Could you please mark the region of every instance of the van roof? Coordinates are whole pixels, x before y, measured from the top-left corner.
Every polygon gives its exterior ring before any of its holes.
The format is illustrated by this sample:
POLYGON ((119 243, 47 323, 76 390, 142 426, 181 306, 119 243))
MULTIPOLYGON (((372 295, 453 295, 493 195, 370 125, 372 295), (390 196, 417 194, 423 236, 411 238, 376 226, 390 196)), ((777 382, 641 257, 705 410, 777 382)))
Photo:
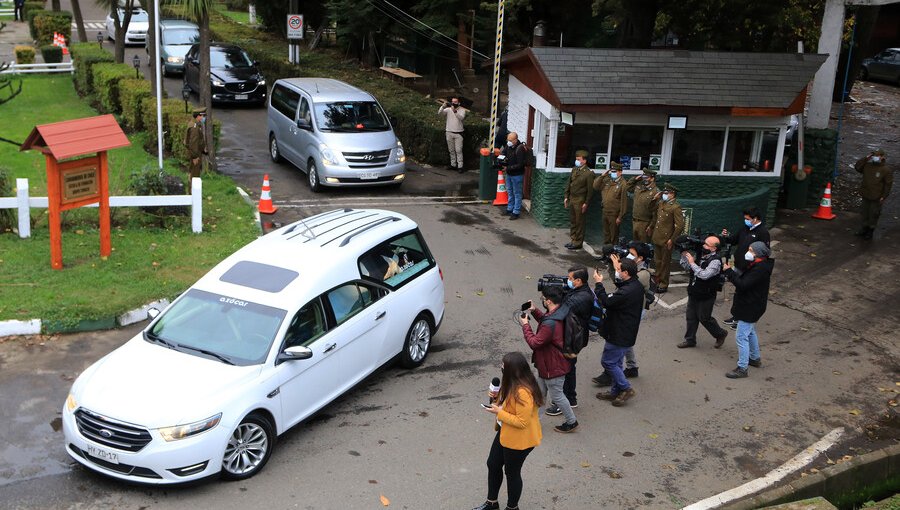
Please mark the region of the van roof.
POLYGON ((161 28, 163 29, 186 28, 199 29, 198 25, 191 22, 185 20, 175 19, 162 19, 159 23, 161 28))
POLYGON ((369 101, 374 100, 373 96, 367 92, 344 82, 338 80, 327 78, 286 78, 277 81, 289 84, 302 90, 313 97, 314 101, 320 102, 341 101, 369 101))
POLYGON ((281 308, 286 307, 285 297, 308 299, 307 294, 311 292, 316 294, 353 278, 351 270, 358 276, 357 259, 364 253, 382 241, 417 228, 417 224, 406 216, 392 211, 369 209, 353 209, 347 208, 325 212, 282 227, 248 244, 221 262, 194 285, 198 288, 281 308), (257 266, 273 266, 269 270, 286 270, 283 275, 284 285, 280 287, 276 282, 270 282, 268 291, 261 285, 254 286, 242 285, 226 273, 249 260, 257 266))

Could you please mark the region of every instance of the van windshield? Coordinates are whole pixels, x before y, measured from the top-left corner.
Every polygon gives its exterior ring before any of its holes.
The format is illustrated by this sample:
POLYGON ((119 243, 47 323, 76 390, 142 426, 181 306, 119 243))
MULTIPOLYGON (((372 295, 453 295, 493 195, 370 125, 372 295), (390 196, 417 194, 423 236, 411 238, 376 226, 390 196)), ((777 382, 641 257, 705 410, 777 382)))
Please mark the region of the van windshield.
POLYGON ((321 131, 346 132, 387 131, 391 129, 386 116, 380 106, 375 101, 347 101, 343 102, 315 104, 316 119, 321 131))
POLYGON ((191 45, 199 41, 199 31, 192 29, 170 29, 164 31, 162 39, 164 45, 191 45))

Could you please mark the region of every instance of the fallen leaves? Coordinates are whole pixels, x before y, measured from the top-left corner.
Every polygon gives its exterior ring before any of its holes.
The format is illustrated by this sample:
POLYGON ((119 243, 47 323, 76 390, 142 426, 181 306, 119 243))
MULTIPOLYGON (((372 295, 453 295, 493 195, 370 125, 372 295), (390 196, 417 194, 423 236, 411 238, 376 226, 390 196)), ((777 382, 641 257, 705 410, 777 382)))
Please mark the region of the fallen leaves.
POLYGON ((585 461, 584 461, 581 463, 581 467, 584 468, 590 468, 591 466, 591 464, 585 461))
POLYGON ((380 496, 380 501, 382 505, 386 507, 390 505, 390 501, 387 497, 382 494, 380 496))
POLYGON ((654 433, 651 433, 647 436, 651 439, 657 439, 659 437, 658 434, 654 433))
POLYGON ((849 414, 856 416, 860 415, 861 413, 861 411, 857 409, 854 409, 849 411, 849 414))

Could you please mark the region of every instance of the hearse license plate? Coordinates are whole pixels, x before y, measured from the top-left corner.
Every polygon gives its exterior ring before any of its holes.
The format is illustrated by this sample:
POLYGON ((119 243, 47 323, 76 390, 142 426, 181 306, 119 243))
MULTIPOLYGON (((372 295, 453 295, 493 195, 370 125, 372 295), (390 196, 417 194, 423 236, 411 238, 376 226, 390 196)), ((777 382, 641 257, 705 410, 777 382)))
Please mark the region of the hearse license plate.
POLYGON ((244 100, 248 99, 248 95, 246 94, 238 94, 236 95, 235 96, 235 100, 244 100))
POLYGON ((376 172, 363 172, 359 174, 359 178, 363 180, 373 180, 378 178, 378 173, 376 172))
POLYGON ((117 453, 101 449, 91 445, 87 445, 85 451, 90 455, 96 458, 115 464, 119 463, 117 453))

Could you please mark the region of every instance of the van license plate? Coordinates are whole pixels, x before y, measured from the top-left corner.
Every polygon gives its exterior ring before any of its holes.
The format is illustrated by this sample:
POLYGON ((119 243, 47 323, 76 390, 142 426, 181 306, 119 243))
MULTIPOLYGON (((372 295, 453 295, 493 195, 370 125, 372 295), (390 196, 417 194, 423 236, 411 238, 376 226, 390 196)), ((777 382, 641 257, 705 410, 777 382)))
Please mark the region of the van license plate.
POLYGON ((376 172, 363 172, 359 174, 359 178, 363 180, 373 180, 378 178, 378 173, 376 172))
POLYGON ((90 455, 96 458, 109 462, 113 464, 119 464, 118 458, 118 454, 113 452, 108 451, 95 447, 91 445, 86 445, 86 452, 90 455))
POLYGON ((248 95, 246 94, 238 94, 236 95, 235 96, 235 100, 244 100, 248 99, 248 95))

